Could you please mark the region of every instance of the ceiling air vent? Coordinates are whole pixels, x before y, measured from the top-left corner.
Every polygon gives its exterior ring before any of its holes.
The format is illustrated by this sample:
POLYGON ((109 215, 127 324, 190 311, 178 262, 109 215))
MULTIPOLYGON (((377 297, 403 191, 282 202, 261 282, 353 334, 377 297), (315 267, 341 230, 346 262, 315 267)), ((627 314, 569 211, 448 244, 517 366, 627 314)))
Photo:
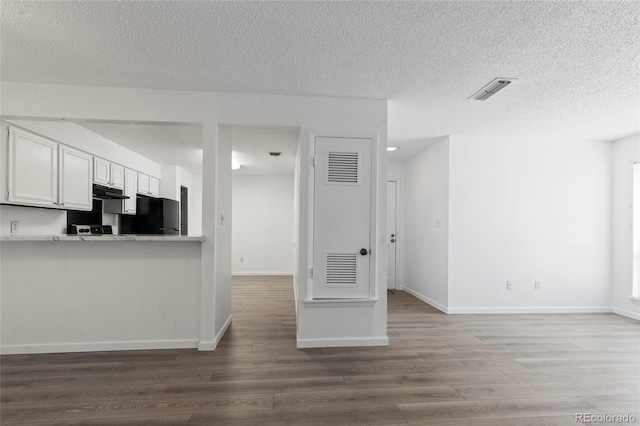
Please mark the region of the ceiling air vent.
POLYGON ((473 95, 469 99, 481 100, 485 100, 489 98, 513 82, 516 79, 502 78, 496 78, 473 95))

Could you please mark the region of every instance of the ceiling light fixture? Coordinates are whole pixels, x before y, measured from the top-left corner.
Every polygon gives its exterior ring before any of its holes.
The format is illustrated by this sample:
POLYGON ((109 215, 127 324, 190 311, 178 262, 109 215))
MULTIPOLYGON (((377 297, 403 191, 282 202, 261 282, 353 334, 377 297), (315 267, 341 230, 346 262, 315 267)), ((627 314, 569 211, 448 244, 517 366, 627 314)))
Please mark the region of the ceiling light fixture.
POLYGON ((499 91, 503 89, 517 79, 511 78, 496 78, 471 96, 467 99, 481 100, 485 100, 489 98, 495 94, 499 91))
POLYGON ((398 147, 392 146, 388 146, 387 149, 388 152, 392 152, 398 149, 398 147))

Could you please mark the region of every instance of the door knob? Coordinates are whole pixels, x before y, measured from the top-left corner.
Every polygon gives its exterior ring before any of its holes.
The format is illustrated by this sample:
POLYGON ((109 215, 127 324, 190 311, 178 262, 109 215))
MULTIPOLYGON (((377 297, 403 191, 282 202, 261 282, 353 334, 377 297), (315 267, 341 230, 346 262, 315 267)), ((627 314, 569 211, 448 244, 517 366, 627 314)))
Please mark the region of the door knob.
POLYGON ((391 234, 392 239, 394 236, 395 238, 395 234, 391 234))
POLYGON ((360 251, 361 256, 362 255, 366 255, 368 254, 368 250, 366 248, 362 248, 360 251))
POLYGON ((390 241, 392 242, 390 243, 394 243, 395 241, 396 240, 392 238, 390 241))

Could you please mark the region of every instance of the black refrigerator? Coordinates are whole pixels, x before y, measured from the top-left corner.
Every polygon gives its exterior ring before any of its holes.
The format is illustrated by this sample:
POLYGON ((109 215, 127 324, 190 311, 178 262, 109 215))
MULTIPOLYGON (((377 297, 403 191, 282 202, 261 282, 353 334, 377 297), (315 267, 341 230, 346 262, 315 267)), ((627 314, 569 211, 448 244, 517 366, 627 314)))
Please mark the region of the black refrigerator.
POLYGON ((179 235, 179 202, 175 200, 142 196, 138 196, 136 204, 136 215, 121 215, 119 229, 121 234, 165 235, 179 235))

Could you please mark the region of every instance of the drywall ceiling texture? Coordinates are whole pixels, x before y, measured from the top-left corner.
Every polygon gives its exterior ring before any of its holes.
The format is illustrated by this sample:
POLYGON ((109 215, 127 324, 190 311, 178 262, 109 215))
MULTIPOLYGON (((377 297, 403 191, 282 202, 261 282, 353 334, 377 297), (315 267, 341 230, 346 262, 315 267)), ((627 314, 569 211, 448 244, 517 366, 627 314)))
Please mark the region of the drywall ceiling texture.
POLYGON ((0 20, 2 47, 1 77, 7 81, 160 88, 389 99, 389 143, 401 146, 403 142, 451 134, 502 137, 612 140, 640 131, 639 116, 640 71, 640 1, 396 2, 3 2, 0 20), (514 77, 520 79, 486 102, 466 99, 495 77, 514 77))
POLYGON ((263 175, 282 175, 293 176, 294 172, 299 132, 299 128, 283 127, 233 127, 231 131, 233 154, 240 165, 239 169, 233 171, 234 174, 263 175), (271 156, 269 152, 281 152, 280 156, 271 156))
POLYGON ((202 126, 196 125, 126 123, 94 122, 77 122, 83 127, 99 135, 131 150, 160 164, 167 165, 177 165, 191 173, 197 175, 202 174, 202 126))

